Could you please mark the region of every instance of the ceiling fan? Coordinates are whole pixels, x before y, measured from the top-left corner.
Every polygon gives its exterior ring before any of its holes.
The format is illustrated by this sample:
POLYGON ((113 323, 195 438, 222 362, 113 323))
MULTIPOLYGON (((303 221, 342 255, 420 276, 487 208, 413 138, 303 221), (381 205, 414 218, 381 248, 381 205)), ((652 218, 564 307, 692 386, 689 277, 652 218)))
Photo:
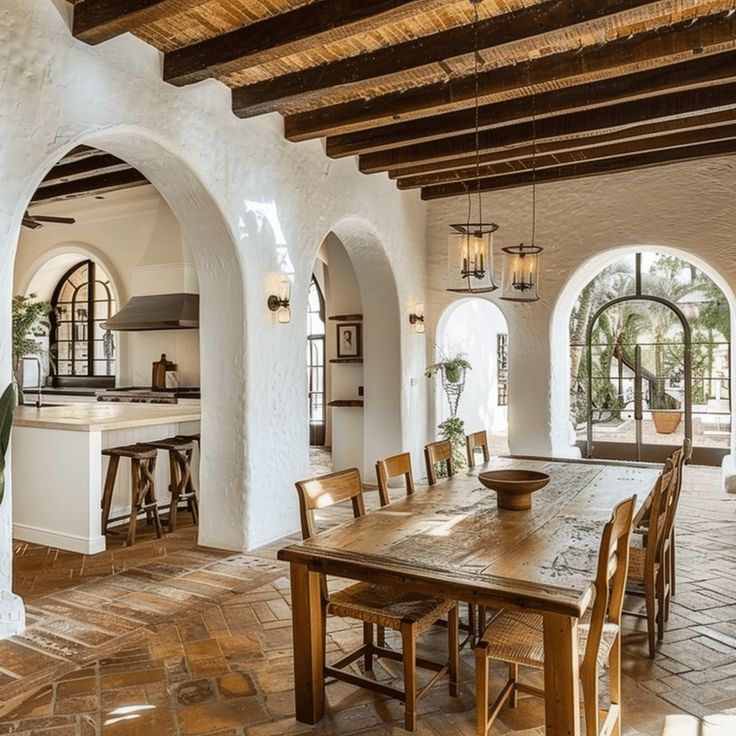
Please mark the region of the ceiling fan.
POLYGON ((22 219, 22 225, 30 229, 34 230, 42 227, 44 223, 63 224, 75 224, 76 220, 74 218, 37 215, 30 215, 27 209, 22 219))

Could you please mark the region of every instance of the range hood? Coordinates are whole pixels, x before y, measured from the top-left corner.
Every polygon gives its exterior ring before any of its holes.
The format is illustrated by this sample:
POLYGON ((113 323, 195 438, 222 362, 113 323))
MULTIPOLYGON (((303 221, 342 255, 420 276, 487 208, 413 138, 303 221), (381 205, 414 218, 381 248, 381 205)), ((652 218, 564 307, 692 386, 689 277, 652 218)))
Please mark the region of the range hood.
POLYGON ((199 327, 199 295, 190 293, 133 296, 122 309, 101 325, 103 329, 121 331, 170 330, 175 329, 195 329, 199 327))

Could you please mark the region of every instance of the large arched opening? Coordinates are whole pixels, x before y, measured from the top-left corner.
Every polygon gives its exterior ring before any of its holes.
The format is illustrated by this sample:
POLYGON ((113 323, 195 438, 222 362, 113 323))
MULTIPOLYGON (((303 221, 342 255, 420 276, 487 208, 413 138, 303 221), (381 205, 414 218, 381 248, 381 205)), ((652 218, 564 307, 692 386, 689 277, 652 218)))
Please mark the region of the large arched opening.
MULTIPOLYGON (((325 386, 326 419, 325 444, 331 448, 331 465, 335 470, 355 466, 361 469, 365 482, 373 484, 375 461, 404 449, 402 414, 400 309, 396 281, 381 239, 372 224, 360 217, 348 217, 337 222, 328 232, 316 253, 310 281, 317 284, 324 298, 325 386)), ((328 470, 323 459, 319 469, 328 470)), ((305 283, 303 293, 308 294, 309 285, 305 283)))
POLYGON ((626 459, 659 460, 686 438, 694 442, 694 462, 717 465, 732 449, 731 395, 733 382, 729 346, 733 332, 734 299, 731 289, 712 267, 692 255, 668 248, 647 246, 619 249, 597 256, 574 274, 563 291, 553 317, 553 388, 552 401, 553 431, 563 455, 578 451, 587 456, 626 459))
MULTIPOLYGON (((24 187, 18 194, 14 213, 5 219, 3 263, 14 263, 22 221, 33 193, 57 161, 76 146, 88 145, 113 154, 138 170, 160 193, 180 224, 183 236, 191 245, 201 293, 200 319, 201 337, 201 386, 202 396, 201 431, 206 437, 199 468, 202 513, 200 519, 199 544, 228 549, 248 548, 246 516, 245 405, 244 356, 245 352, 244 287, 242 265, 230 226, 212 196, 185 161, 151 133, 124 127, 82 137, 48 154, 32 176, 23 177, 24 187)), ((11 527, 12 475, 0 521, 0 589, 9 589, 12 566, 11 527)), ((4 305, 2 332, 10 334, 10 297, 13 292, 13 269, 4 269, 0 278, 0 293, 4 305)), ((22 621, 6 627, 9 633, 22 627, 22 621)), ((1 357, 9 366, 10 351, 5 349, 1 357)))

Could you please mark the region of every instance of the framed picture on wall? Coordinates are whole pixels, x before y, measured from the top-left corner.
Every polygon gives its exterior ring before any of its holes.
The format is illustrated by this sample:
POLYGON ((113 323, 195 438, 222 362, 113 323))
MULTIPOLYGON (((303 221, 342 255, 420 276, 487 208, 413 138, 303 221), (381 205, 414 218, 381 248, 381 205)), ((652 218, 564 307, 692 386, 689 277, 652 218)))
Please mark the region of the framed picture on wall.
POLYGON ((362 346, 361 323, 342 323, 337 325, 337 358, 362 358, 362 346))

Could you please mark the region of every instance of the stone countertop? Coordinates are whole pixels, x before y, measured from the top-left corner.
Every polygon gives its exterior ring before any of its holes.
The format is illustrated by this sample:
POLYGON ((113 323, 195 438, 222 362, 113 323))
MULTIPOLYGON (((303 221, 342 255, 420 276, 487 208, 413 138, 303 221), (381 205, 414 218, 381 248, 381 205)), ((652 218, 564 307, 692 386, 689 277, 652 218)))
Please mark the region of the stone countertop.
POLYGON ((201 414, 199 405, 187 404, 177 404, 173 405, 106 402, 95 402, 43 407, 39 409, 34 406, 26 405, 17 407, 14 413, 14 426, 75 431, 101 431, 186 422, 199 422, 201 414))

